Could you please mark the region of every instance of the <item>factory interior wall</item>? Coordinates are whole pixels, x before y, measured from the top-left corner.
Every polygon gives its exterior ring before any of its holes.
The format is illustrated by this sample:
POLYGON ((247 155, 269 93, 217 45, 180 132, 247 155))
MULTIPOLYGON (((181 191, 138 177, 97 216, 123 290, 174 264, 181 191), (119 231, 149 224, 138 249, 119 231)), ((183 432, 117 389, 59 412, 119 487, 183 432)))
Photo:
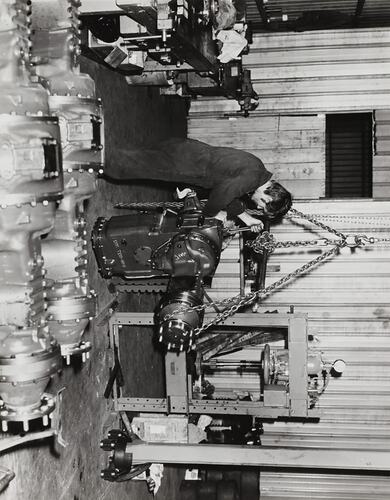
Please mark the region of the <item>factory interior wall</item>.
MULTIPOLYGON (((64 366, 60 377, 56 377, 47 390, 54 394, 63 388, 60 410, 62 425, 61 435, 66 444, 64 448, 48 440, 2 453, 0 464, 14 471, 16 475, 6 490, 1 493, 1 500, 84 500, 97 499, 102 500, 149 499, 150 495, 143 481, 112 483, 100 479, 100 469, 107 467, 107 453, 102 452, 99 443, 109 428, 118 426, 116 420, 111 418, 108 401, 103 396, 113 362, 110 354, 108 336, 108 305, 116 297, 108 291, 106 281, 99 277, 91 246, 88 240, 89 274, 92 288, 96 290, 98 303, 98 316, 91 323, 83 338, 92 342, 91 358, 84 364, 76 358, 69 367, 64 366)), ((157 89, 129 87, 123 77, 88 60, 82 60, 82 71, 89 73, 96 83, 98 97, 102 98, 105 123, 105 169, 108 174, 115 167, 111 164, 110 153, 117 147, 140 147, 171 136, 186 136, 186 103, 182 99, 160 97, 157 89)), ((161 353, 155 350, 152 340, 152 331, 148 330, 127 335, 122 344, 121 361, 128 391, 133 394, 155 397, 164 396, 163 360, 161 353)), ((102 216, 123 215, 125 211, 112 208, 115 202, 172 200, 172 192, 155 186, 111 184, 103 180, 99 180, 98 190, 88 202, 86 210, 88 236, 97 217, 102 216)), ((177 500, 182 471, 172 467, 165 467, 163 482, 157 498, 167 498, 177 500)), ((151 293, 126 299, 123 293, 119 298, 119 310, 150 311, 154 308, 156 299, 151 293)))
MULTIPOLYGON (((216 145, 242 148, 255 154, 293 194, 295 208, 305 213, 317 215, 320 221, 343 232, 389 238, 390 216, 389 188, 390 160, 389 133, 390 31, 372 30, 269 34, 256 35, 249 54, 244 59, 244 64, 251 70, 255 88, 260 96, 259 108, 247 118, 239 115, 235 102, 218 99, 199 98, 191 107, 188 125, 188 136, 216 145), (337 113, 373 112, 373 199, 325 199, 325 115, 337 113)), ((262 442, 267 445, 357 449, 388 449, 390 416, 389 375, 389 289, 390 249, 388 242, 381 245, 342 249, 332 260, 293 280, 286 287, 270 295, 259 307, 260 312, 288 312, 292 305, 296 311, 308 313, 312 349, 321 351, 327 360, 344 359, 348 365, 342 377, 332 380, 325 394, 320 400, 320 422, 299 422, 266 424, 262 442)), ((390 484, 387 476, 307 471, 261 471, 261 498, 269 500, 301 498, 354 499, 387 499, 390 484)), ((276 250, 269 258, 266 286, 317 256, 329 246, 307 249, 299 247, 276 250)), ((282 224, 270 227, 277 240, 302 240, 335 237, 314 227, 303 219, 286 217, 282 224)), ((221 393, 236 387, 256 393, 260 384, 257 376, 237 375, 235 380, 222 374, 212 382, 221 393)), ((245 354, 258 360, 259 352, 254 348, 245 354)), ((246 358, 240 351, 238 359, 246 358)))
MULTIPOLYGON (((243 57, 243 65, 250 70, 254 89, 260 96, 259 105, 255 113, 262 114, 298 114, 347 112, 389 108, 390 42, 390 32, 387 28, 378 29, 338 30, 255 34, 248 54, 243 57)), ((196 100, 190 108, 193 115, 213 116, 239 112, 237 101, 203 97, 196 100)))

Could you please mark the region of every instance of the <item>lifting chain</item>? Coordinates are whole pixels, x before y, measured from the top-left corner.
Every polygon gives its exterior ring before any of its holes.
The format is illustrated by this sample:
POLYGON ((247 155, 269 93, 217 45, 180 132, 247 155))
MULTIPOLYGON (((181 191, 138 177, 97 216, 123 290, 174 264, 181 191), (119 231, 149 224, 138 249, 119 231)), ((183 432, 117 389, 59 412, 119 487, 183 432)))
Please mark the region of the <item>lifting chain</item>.
MULTIPOLYGON (((178 201, 176 202, 165 201, 161 202, 144 202, 122 203, 115 203, 114 208, 122 209, 137 210, 144 210, 161 208, 165 208, 180 209, 185 203, 178 201)), ((202 206, 206 204, 207 200, 199 200, 202 206)))
MULTIPOLYGON (((390 238, 369 237, 365 235, 347 235, 325 224, 312 215, 307 215, 295 209, 291 208, 288 215, 290 218, 297 217, 304 219, 339 238, 330 240, 325 238, 314 240, 276 242, 274 236, 268 232, 264 232, 251 242, 247 242, 247 246, 252 247, 255 252, 260 253, 266 251, 271 252, 276 248, 281 248, 302 246, 333 245, 333 247, 265 288, 252 292, 242 297, 237 296, 192 307, 180 307, 164 317, 164 322, 179 314, 192 311, 201 312, 210 307, 224 309, 214 319, 198 328, 194 329, 194 335, 198 336, 205 331, 232 316, 241 308, 249 305, 257 299, 262 298, 272 293, 277 289, 282 287, 288 282, 306 273, 327 259, 337 254, 340 248, 347 246, 352 247, 360 246, 367 243, 372 244, 390 242, 390 238)), ((138 209, 177 208, 183 206, 183 202, 140 202, 138 203, 117 203, 114 208, 138 209)), ((247 210, 252 215, 262 215, 258 210, 247 210)), ((201 205, 205 204, 207 200, 201 200, 201 205)))
MULTIPOLYGON (((327 231, 340 237, 340 239, 331 241, 334 246, 330 249, 273 283, 267 287, 248 294, 243 297, 239 296, 218 301, 189 308, 179 308, 163 318, 167 321, 177 314, 192 311, 200 312, 211 306, 225 309, 209 322, 194 330, 194 334, 198 336, 203 332, 228 318, 233 315, 241 308, 249 305, 257 299, 262 298, 270 294, 275 290, 283 286, 291 280, 305 273, 315 267, 320 263, 330 257, 338 253, 340 248, 348 245, 348 237, 342 233, 316 220, 314 217, 308 216, 307 220, 327 231)), ((252 246, 260 251, 269 250, 276 248, 280 244, 275 242, 274 237, 267 232, 265 232, 260 235, 252 242, 252 246)), ((293 215, 307 218, 304 214, 293 209, 289 210, 293 215)), ((292 243, 296 246, 301 245, 303 242, 282 242, 282 246, 287 246, 292 243)), ((358 243, 356 237, 354 242, 358 243)))

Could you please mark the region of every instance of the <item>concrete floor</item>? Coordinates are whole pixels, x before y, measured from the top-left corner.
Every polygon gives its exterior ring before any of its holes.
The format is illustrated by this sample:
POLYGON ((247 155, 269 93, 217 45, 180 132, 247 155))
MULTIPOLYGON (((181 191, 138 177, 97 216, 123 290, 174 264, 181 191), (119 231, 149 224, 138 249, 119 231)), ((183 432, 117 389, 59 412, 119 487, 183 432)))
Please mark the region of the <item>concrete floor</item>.
MULTIPOLYGON (((151 498, 143 482, 135 481, 115 484, 101 480, 99 475, 107 454, 101 452, 99 442, 102 437, 102 429, 108 418, 108 405, 103 395, 112 362, 107 356, 108 336, 107 321, 93 321, 85 335, 85 339, 92 341, 93 347, 90 360, 83 364, 76 362, 69 367, 64 367, 61 376, 54 380, 48 392, 55 392, 64 387, 62 409, 63 437, 68 445, 64 448, 55 447, 49 441, 13 451, 2 456, 0 464, 10 468, 16 473, 16 477, 1 495, 2 500, 110 500, 134 499, 141 500, 151 498)), ((110 173, 110 152, 116 147, 134 147, 146 145, 152 141, 172 136, 186 136, 186 103, 178 98, 160 97, 157 89, 137 88, 129 87, 123 77, 86 60, 83 63, 83 71, 90 73, 96 83, 98 96, 102 98, 104 107, 105 132, 106 172, 110 173)), ((151 331, 125 337, 121 358, 126 380, 126 390, 130 395, 163 396, 162 357, 154 350, 151 340, 151 331)), ((87 202, 87 215, 89 232, 97 216, 108 216, 122 211, 114 210, 112 204, 119 201, 161 200, 170 198, 172 193, 155 187, 141 186, 118 186, 100 180, 98 192, 87 202)), ((178 487, 184 472, 173 468, 166 468, 162 486, 156 498, 174 500, 178 498, 178 487)), ((99 312, 114 298, 107 290, 105 281, 98 276, 95 262, 90 248, 90 276, 92 287, 97 291, 99 312)), ((122 297, 120 309, 151 310, 156 298, 149 294, 144 296, 122 297)))

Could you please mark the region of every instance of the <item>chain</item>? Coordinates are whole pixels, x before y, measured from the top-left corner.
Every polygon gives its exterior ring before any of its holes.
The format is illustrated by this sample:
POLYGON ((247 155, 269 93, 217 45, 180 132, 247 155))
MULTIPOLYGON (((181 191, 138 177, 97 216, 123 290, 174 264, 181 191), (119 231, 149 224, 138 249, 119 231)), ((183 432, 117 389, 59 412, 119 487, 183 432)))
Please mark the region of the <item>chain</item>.
MULTIPOLYGON (((337 245, 340 240, 319 239, 321 240, 306 240, 290 241, 276 242, 274 236, 265 231, 252 241, 246 242, 246 246, 252 248, 257 253, 262 253, 265 251, 271 253, 277 248, 282 248, 304 246, 317 246, 320 242, 324 245, 337 245)), ((337 236, 343 240, 347 237, 342 233, 327 225, 319 221, 314 217, 310 215, 306 215, 294 209, 290 209, 289 214, 294 217, 298 216, 304 218, 315 225, 328 232, 337 236)))
MULTIPOLYGON (((176 202, 164 201, 162 202, 144 202, 122 203, 116 203, 113 208, 124 209, 142 209, 140 210, 163 208, 173 208, 175 209, 182 208, 185 203, 178 201, 176 202)), ((200 200, 201 205, 204 206, 207 202, 207 200, 200 200)))
POLYGON ((194 333, 196 336, 213 326, 225 320, 236 313, 239 309, 252 303, 256 299, 268 295, 278 288, 283 286, 292 279, 293 279, 303 274, 323 261, 337 253, 341 247, 345 246, 345 240, 341 240, 332 248, 303 265, 299 268, 278 280, 267 287, 248 294, 236 303, 225 310, 208 323, 199 328, 194 329, 194 333))
MULTIPOLYGON (((268 295, 292 279, 306 272, 317 265, 324 260, 338 252, 339 248, 349 245, 354 246, 363 244, 363 240, 373 244, 378 238, 369 238, 366 236, 357 236, 351 235, 347 236, 331 227, 319 221, 314 217, 310 215, 306 215, 294 209, 290 209, 290 215, 304 218, 310 222, 327 231, 338 236, 340 240, 333 240, 323 239, 318 241, 334 245, 331 249, 323 253, 294 271, 275 282, 268 287, 251 293, 243 297, 237 296, 212 303, 195 306, 190 308, 180 307, 162 319, 169 320, 177 314, 192 311, 200 312, 211 306, 220 307, 226 307, 223 312, 216 316, 213 320, 199 328, 194 329, 195 336, 197 336, 212 326, 235 314, 240 308, 250 304, 257 298, 268 295)), ((315 243, 298 241, 275 242, 274 237, 267 232, 257 237, 251 244, 253 248, 263 252, 265 248, 270 251, 277 247, 297 246, 306 245, 317 245, 318 239, 315 243)))
MULTIPOLYGON (((274 236, 268 232, 264 232, 251 242, 247 242, 246 245, 259 253, 266 251, 271 252, 276 248, 281 248, 302 246, 333 245, 333 247, 295 270, 265 288, 250 293, 242 297, 240 295, 192 307, 180 307, 163 317, 164 322, 178 315, 188 312, 201 312, 210 307, 225 309, 212 320, 198 328, 194 328, 194 333, 197 337, 203 332, 230 317, 243 307, 249 305, 257 299, 265 297, 292 280, 305 273, 325 260, 338 253, 340 248, 347 246, 357 246, 367 243, 373 244, 384 242, 390 242, 390 238, 369 237, 365 235, 345 235, 341 232, 325 224, 312 215, 307 215, 295 209, 290 209, 288 218, 299 217, 305 219, 324 230, 338 237, 338 240, 324 238, 317 240, 292 241, 276 242, 274 236)), ((114 208, 135 209, 178 208, 183 206, 183 202, 136 202, 132 203, 116 203, 114 208)), ((264 215, 259 210, 247 210, 252 215, 264 215)), ((201 205, 205 204, 208 200, 201 200, 201 205)))

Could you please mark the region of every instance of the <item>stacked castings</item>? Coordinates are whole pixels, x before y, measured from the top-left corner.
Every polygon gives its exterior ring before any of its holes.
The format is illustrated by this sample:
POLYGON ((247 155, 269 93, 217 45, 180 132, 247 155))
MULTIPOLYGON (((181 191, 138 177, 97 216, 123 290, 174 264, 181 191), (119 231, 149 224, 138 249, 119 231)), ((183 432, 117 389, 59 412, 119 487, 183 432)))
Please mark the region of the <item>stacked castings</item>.
POLYGON ((84 215, 84 202, 95 192, 98 173, 102 173, 102 152, 101 135, 102 113, 100 99, 96 99, 94 82, 88 75, 80 73, 78 59, 80 51, 79 42, 79 2, 71 0, 38 0, 33 3, 32 23, 33 31, 32 59, 39 82, 48 90, 50 111, 58 117, 60 125, 64 175, 64 188, 63 197, 58 204, 54 228, 41 244, 47 273, 46 284, 49 326, 50 330, 61 346, 61 352, 69 364, 71 355, 82 354, 83 361, 91 347, 90 343, 81 339, 89 320, 95 315, 95 293, 90 289, 87 274, 86 223, 84 215))
POLYGON ((27 1, 17 0, 3 0, 0 4, 0 218, 0 417, 3 432, 7 430, 8 421, 23 422, 24 429, 28 430, 30 420, 41 418, 47 424, 47 417, 54 408, 54 399, 44 392, 50 380, 61 367, 60 348, 51 335, 46 321, 43 259, 41 253, 41 237, 49 232, 54 224, 56 204, 62 195, 63 186, 60 139, 60 131, 57 118, 50 115, 47 91, 41 86, 34 82, 30 72, 30 13, 27 1))

